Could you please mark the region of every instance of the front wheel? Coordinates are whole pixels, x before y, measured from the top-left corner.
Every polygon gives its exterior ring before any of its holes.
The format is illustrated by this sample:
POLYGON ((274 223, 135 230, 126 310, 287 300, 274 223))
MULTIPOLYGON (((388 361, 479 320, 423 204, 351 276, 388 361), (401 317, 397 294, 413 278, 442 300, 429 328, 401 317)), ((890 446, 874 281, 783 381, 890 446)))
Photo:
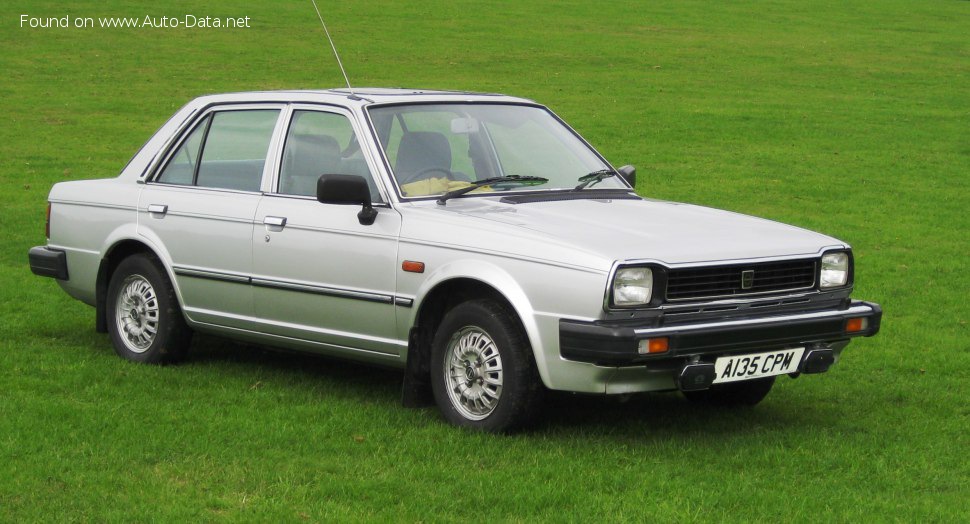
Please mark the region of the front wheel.
POLYGON ((432 348, 432 386, 436 402, 447 421, 456 425, 489 432, 507 432, 531 422, 543 392, 534 363, 530 344, 516 318, 504 307, 490 300, 474 300, 460 304, 446 314, 434 338, 432 348))
POLYGON ((710 389, 697 391, 686 391, 682 393, 690 401, 702 404, 725 407, 736 406, 754 406, 763 400, 773 387, 776 377, 772 376, 764 378, 714 385, 710 389))
POLYGON ((124 259, 113 272, 108 289, 106 309, 108 328, 116 353, 127 360, 149 363, 174 363, 184 358, 191 340, 192 332, 185 322, 172 285, 157 259, 145 254, 137 254, 124 259))

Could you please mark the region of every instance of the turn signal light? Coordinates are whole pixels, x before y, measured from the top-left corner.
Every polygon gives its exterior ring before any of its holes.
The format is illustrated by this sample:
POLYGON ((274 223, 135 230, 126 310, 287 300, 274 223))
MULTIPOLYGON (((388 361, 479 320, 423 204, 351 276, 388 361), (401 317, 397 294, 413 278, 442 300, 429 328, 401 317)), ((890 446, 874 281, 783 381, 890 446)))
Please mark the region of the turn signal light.
POLYGON ((846 321, 845 329, 846 333, 851 333, 863 331, 868 328, 868 318, 862 317, 855 318, 851 318, 846 321))
POLYGON ((48 201, 46 215, 45 234, 46 238, 50 240, 50 234, 51 212, 51 205, 48 201))
POLYGON ((408 272, 419 273, 423 273, 425 269, 425 264, 422 262, 405 260, 402 264, 403 271, 408 272))
POLYGON ((667 337, 662 337, 658 338, 644 339, 639 341, 638 348, 638 353, 643 355, 650 354, 654 354, 667 352, 669 348, 669 341, 667 337))

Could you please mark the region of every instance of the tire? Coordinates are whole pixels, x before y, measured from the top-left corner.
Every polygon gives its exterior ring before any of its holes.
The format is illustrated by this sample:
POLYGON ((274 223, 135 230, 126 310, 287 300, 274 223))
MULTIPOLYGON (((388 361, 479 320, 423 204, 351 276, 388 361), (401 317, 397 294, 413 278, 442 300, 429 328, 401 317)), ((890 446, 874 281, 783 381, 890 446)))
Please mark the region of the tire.
POLYGON ((696 403, 722 407, 743 406, 754 406, 761 402, 771 390, 775 382, 775 376, 713 386, 709 389, 698 391, 686 391, 682 393, 689 400, 696 403))
POLYGON ((491 300, 472 300, 456 306, 445 315, 433 339, 432 348, 431 382, 435 400, 445 419, 458 426, 487 432, 504 433, 524 426, 533 421, 544 391, 538 376, 529 342, 517 318, 507 309, 491 300))
POLYGON ((137 254, 124 259, 113 272, 108 288, 106 308, 108 330, 117 354, 123 358, 137 362, 159 364, 175 363, 185 358, 193 333, 186 324, 172 285, 157 258, 146 254, 137 254))

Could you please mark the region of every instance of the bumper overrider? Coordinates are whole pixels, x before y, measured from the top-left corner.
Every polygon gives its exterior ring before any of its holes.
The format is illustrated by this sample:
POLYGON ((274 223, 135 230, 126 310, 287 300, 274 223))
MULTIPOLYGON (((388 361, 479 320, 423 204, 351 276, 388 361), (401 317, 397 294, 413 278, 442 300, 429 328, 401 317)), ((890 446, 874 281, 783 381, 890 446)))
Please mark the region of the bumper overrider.
POLYGON ((644 366, 659 371, 668 370, 674 374, 679 388, 683 390, 706 389, 714 382, 714 361, 721 356, 798 347, 805 348, 798 367, 798 373, 818 373, 826 371, 835 360, 837 353, 852 337, 873 336, 879 331, 882 311, 878 304, 861 301, 851 301, 843 308, 688 323, 666 326, 647 327, 626 321, 581 322, 569 320, 560 320, 560 354, 563 359, 605 366, 644 366))
POLYGON ((50 277, 60 280, 68 280, 68 269, 66 255, 64 251, 52 249, 45 246, 38 246, 30 249, 28 254, 30 269, 36 275, 50 277))

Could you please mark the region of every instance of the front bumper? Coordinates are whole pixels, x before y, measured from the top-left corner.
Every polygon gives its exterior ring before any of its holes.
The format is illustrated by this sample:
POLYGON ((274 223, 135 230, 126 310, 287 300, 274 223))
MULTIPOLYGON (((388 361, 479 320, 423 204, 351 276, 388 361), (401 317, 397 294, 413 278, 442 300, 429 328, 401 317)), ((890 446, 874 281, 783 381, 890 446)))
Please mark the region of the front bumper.
POLYGON ((741 351, 767 350, 796 346, 813 346, 828 345, 859 336, 874 336, 879 330, 882 312, 879 305, 871 302, 853 301, 844 308, 769 316, 731 319, 655 327, 643 327, 624 322, 583 322, 559 320, 560 354, 563 359, 605 366, 627 366, 653 363, 660 368, 663 364, 682 365, 686 358, 699 355, 724 354, 741 351), (638 353, 639 341, 661 337, 668 338, 668 352, 646 355, 638 353), (864 318, 867 325, 863 330, 850 332, 846 329, 849 319, 864 318))
POLYGON ((66 253, 63 251, 51 249, 46 246, 38 246, 30 249, 28 255, 30 268, 33 273, 40 276, 52 277, 59 280, 68 280, 68 270, 66 253))

